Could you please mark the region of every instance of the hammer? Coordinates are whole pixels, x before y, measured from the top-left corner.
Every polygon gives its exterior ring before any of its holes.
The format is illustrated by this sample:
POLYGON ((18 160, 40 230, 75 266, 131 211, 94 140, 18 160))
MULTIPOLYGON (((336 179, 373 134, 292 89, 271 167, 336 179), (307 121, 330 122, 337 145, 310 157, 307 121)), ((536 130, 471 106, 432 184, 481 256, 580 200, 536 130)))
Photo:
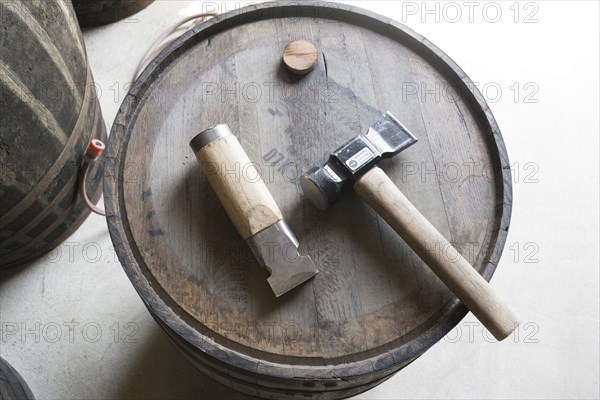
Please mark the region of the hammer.
POLYGON ((299 242, 284 219, 274 199, 241 145, 228 126, 223 123, 205 130, 197 135, 190 141, 190 145, 203 169, 206 176, 240 235, 245 239, 260 265, 268 271, 270 275, 267 280, 277 298, 316 275, 318 271, 310 257, 299 253, 299 242))
POLYGON ((348 141, 332 153, 324 166, 312 168, 299 179, 303 193, 318 209, 325 210, 339 199, 344 191, 353 188, 405 241, 447 286, 469 309, 500 342, 518 327, 520 318, 500 297, 490 285, 448 241, 415 207, 377 164, 382 158, 390 158, 417 142, 416 137, 390 113, 386 112, 370 127, 365 135, 360 135, 348 141), (457 254, 457 258, 449 260, 440 252, 432 252, 433 244, 457 254))

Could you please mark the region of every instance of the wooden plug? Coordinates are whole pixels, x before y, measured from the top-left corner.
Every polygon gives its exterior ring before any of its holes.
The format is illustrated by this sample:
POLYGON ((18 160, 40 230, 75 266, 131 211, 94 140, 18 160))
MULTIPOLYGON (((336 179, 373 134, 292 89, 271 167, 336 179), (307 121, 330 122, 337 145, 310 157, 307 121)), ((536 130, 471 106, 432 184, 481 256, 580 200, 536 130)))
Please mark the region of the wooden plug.
POLYGON ((305 40, 297 40, 289 43, 284 50, 283 55, 283 61, 289 71, 296 74, 304 75, 313 70, 317 62, 317 48, 312 43, 305 40))

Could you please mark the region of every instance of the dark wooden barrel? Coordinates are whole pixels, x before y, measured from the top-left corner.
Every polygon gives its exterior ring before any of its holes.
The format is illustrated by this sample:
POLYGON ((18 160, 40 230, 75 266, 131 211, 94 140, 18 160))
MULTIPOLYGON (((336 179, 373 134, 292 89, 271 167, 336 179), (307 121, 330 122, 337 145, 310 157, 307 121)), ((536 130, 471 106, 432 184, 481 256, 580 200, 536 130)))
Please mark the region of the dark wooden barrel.
POLYGON ((73 5, 80 25, 82 27, 91 27, 108 24, 127 18, 139 12, 151 4, 155 0, 72 0, 73 5))
MULTIPOLYGON (((123 103, 111 132, 104 186, 110 233, 123 267, 145 304, 178 350, 207 375, 242 392, 266 398, 337 399, 354 395, 377 385, 417 358, 446 334, 465 316, 467 310, 379 216, 351 192, 327 212, 317 211, 300 193, 298 177, 312 165, 323 163, 332 149, 367 129, 386 109, 392 112, 420 139, 416 145, 380 165, 414 204, 452 242, 487 280, 491 279, 505 242, 511 206, 511 186, 508 159, 498 126, 479 92, 460 68, 438 48, 403 25, 367 11, 332 3, 268 3, 251 6, 210 20, 178 39, 142 74, 123 103), (204 128, 220 123, 228 124, 258 168, 284 216, 321 271, 313 280, 279 298, 275 298, 261 269, 223 209, 187 143, 204 128), (300 78, 293 75, 281 64, 282 51, 291 40, 305 39, 315 44, 320 54, 315 70, 300 78)), ((242 165, 236 173, 243 179, 242 165)))
POLYGON ((0 400, 33 400, 35 399, 29 387, 20 375, 10 364, 0 357, 0 400))
MULTIPOLYGON (((2 200, 0 206, 0 266, 5 267, 24 263, 49 251, 72 234, 90 213, 77 192, 78 174, 84 153, 91 138, 106 140, 106 131, 80 31, 71 4, 64 2, 30 1, 16 2, 2 0, 0 63, 0 189, 2 200)), ((99 167, 90 173, 88 189, 89 197, 96 202, 101 195, 99 167)))

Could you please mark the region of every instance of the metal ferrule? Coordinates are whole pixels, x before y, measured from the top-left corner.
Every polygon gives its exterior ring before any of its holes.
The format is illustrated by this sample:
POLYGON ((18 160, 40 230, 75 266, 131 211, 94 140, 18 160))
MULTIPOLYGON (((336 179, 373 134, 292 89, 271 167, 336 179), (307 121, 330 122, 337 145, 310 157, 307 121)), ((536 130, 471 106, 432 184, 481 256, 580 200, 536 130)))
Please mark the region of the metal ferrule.
POLYGON ((233 136, 231 129, 225 124, 220 124, 209 128, 196 135, 195 137, 190 140, 190 145, 195 154, 204 147, 214 141, 227 136, 233 136))
POLYGON ((92 165, 98 160, 98 157, 96 157, 90 156, 87 152, 84 154, 83 161, 83 162, 87 164, 92 165))

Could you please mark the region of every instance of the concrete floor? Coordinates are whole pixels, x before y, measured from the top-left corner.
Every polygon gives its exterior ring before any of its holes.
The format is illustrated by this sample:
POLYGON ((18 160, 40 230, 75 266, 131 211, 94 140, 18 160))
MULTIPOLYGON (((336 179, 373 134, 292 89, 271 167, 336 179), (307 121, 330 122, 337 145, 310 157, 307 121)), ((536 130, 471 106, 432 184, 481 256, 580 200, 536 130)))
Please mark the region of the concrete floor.
MULTIPOLYGON (((449 54, 483 90, 501 127, 514 170, 514 204, 512 222, 505 251, 492 283, 525 318, 516 335, 499 344, 486 340, 481 327, 469 313, 456 329, 415 362, 378 387, 356 398, 360 399, 449 398, 500 399, 556 398, 599 399, 599 233, 598 229, 599 43, 599 3, 595 2, 483 2, 356 2, 354 4, 405 23, 449 54)), ((39 399, 164 399, 168 398, 239 399, 247 398, 216 383, 195 370, 167 341, 165 335, 151 318, 119 265, 103 218, 91 215, 81 228, 53 253, 26 267, 2 273, 0 281, 0 354, 19 370, 39 399)), ((201 2, 157 1, 130 20, 83 32, 90 62, 101 93, 101 106, 109 128, 140 58, 156 36, 186 12, 203 10, 201 2)), ((204 7, 232 10, 244 2, 204 2, 204 7)))

